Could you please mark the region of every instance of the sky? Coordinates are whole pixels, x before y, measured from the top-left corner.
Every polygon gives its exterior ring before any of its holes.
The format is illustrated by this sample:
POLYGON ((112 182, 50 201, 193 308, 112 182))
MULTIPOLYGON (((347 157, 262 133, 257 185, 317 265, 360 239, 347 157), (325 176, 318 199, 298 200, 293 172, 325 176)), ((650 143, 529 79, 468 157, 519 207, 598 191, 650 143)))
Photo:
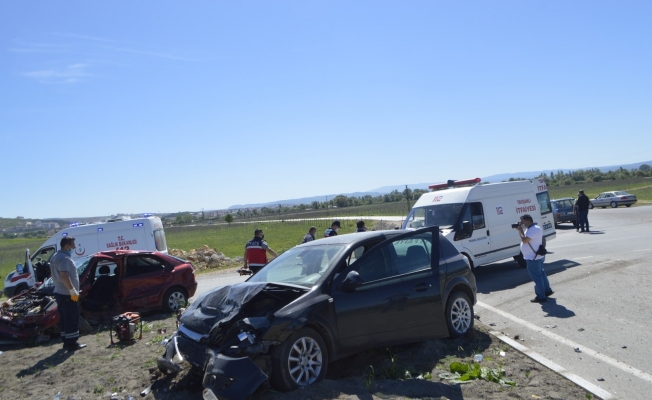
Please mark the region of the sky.
POLYGON ((370 190, 383 186, 462 179, 521 171, 570 169, 633 163, 652 159, 652 1, 337 1, 136 1, 3 1, 0 9, 0 218, 71 218, 147 212, 159 213, 223 209, 232 205, 370 190))

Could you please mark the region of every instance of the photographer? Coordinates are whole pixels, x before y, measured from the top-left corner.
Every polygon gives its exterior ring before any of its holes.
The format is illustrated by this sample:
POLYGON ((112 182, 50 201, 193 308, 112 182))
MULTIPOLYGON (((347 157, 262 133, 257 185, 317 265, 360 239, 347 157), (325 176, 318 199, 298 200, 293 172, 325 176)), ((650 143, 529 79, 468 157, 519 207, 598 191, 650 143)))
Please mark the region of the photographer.
POLYGON ((543 233, 541 228, 534 223, 530 214, 525 214, 520 217, 520 223, 511 225, 513 228, 518 230, 521 240, 520 250, 523 256, 526 261, 528 273, 535 284, 535 291, 536 297, 530 301, 536 303, 541 303, 546 302, 548 296, 550 296, 554 293, 551 288, 546 274, 543 267, 544 256, 537 254, 540 247, 543 241, 543 233))

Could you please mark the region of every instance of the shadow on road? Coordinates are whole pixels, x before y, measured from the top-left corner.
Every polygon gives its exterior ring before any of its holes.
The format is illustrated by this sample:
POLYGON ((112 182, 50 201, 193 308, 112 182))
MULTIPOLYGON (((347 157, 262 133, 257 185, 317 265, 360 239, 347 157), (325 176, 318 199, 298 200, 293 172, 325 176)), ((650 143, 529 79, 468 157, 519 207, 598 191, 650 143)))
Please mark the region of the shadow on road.
MULTIPOLYGON (((496 263, 479 267, 474 270, 476 280, 478 293, 489 294, 489 293, 512 289, 521 285, 533 282, 525 268, 520 268, 515 261, 504 261, 506 262, 496 263)), ((544 269, 549 277, 550 276, 558 273, 562 273, 568 269, 583 265, 574 261, 564 259, 548 263, 544 261, 544 269)), ((549 254, 554 254, 550 251, 549 254)))
POLYGON ((574 317, 576 314, 562 305, 558 304, 555 298, 549 297, 545 303, 541 303, 542 310, 546 313, 545 317, 563 318, 567 318, 574 317))

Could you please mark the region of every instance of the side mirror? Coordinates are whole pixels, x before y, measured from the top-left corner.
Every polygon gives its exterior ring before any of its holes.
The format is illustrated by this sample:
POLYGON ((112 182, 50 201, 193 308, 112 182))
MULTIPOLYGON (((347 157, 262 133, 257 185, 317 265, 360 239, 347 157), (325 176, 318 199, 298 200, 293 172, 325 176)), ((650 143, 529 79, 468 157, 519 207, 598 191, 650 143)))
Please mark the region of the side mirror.
POLYGON ((352 292, 364 282, 360 276, 357 271, 350 271, 342 283, 342 290, 346 292, 352 292))
POLYGON ((464 221, 463 224, 463 232, 469 237, 471 236, 473 231, 471 223, 468 221, 464 221))
POLYGON ((455 232, 454 239, 456 241, 468 238, 472 236, 473 229, 471 223, 468 221, 463 221, 462 225, 461 230, 455 232))

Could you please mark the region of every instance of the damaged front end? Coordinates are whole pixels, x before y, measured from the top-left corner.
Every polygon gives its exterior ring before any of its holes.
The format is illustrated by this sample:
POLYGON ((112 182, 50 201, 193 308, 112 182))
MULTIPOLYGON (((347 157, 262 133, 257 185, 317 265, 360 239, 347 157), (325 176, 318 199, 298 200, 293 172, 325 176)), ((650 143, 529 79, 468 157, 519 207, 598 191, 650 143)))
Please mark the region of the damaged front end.
POLYGON ((275 317, 275 313, 306 293, 309 289, 296 286, 289 286, 267 283, 243 283, 219 288, 200 297, 179 318, 179 330, 173 334, 166 346, 165 356, 158 359, 158 368, 165 372, 176 372, 183 369, 175 360, 188 362, 195 370, 203 372, 204 399, 243 399, 252 395, 263 383, 267 382, 272 369, 272 358, 269 348, 277 344, 278 334, 283 329, 278 327, 280 321, 275 317))
POLYGON ((58 330, 58 321, 57 304, 53 296, 41 293, 35 289, 31 289, 2 303, 2 307, 0 307, 0 336, 12 339, 21 340, 31 340, 44 333, 50 330, 54 331, 58 330))

